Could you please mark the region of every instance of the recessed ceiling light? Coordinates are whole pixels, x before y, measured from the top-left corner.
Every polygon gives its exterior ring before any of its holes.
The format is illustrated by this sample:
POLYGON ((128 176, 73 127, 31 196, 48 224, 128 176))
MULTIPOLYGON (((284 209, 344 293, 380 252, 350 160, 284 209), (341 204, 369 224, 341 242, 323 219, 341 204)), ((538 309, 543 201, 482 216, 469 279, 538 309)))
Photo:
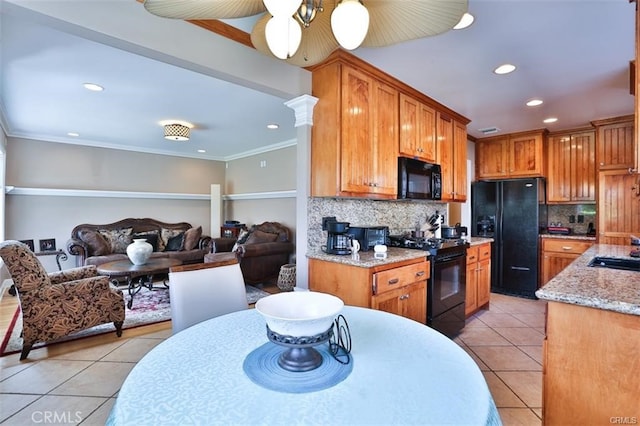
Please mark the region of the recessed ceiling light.
POLYGON ((206 150, 202 149, 198 149, 197 152, 200 153, 206 153, 206 150))
POLYGON ((539 99, 532 99, 526 103, 526 105, 531 107, 534 106, 538 106, 544 103, 543 102, 543 101, 539 99))
POLYGON ((78 137, 79 135, 79 133, 73 132, 68 132, 67 135, 73 137, 78 137))
POLYGON ((554 117, 550 117, 548 118, 543 120, 543 122, 547 124, 557 122, 558 120, 558 118, 554 117))
POLYGON ((268 124, 267 127, 269 129, 278 129, 279 127, 279 125, 277 124, 268 124))
POLYGON ((494 71, 494 73, 501 75, 506 74, 513 72, 516 68, 514 65, 510 64, 505 64, 498 66, 494 71))
POLYGON ((84 83, 83 85, 87 90, 99 92, 104 90, 104 87, 101 86, 97 84, 91 83, 84 83))
POLYGON ((460 20, 453 28, 455 30, 463 29, 469 27, 474 21, 474 16, 469 13, 464 13, 461 19, 460 20))

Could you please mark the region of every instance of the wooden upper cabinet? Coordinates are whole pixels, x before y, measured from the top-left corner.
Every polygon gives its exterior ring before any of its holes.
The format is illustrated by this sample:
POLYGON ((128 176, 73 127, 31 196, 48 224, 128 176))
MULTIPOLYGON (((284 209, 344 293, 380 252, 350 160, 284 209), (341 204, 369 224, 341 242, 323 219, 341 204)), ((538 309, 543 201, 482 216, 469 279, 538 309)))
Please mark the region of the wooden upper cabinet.
POLYGON ((434 108, 419 101, 403 93, 400 96, 400 104, 399 108, 400 116, 400 131, 399 152, 401 156, 415 158, 431 163, 436 162, 436 112, 434 108))
POLYGON ((438 112, 436 116, 437 142, 437 163, 441 165, 442 179, 442 201, 465 202, 467 198, 467 175, 466 171, 467 151, 467 130, 466 125, 460 123, 446 115, 438 112))
POLYGON ((454 188, 454 201, 466 202, 467 198, 467 188, 468 184, 467 173, 467 126, 454 119, 454 133, 453 137, 454 143, 454 152, 453 156, 454 160, 453 178, 454 188))
POLYGON ((547 170, 548 174, 547 185, 547 203, 587 203, 595 202, 596 182, 595 157, 595 131, 591 130, 551 134, 548 139, 547 170))
POLYGON ((545 150, 546 130, 532 131, 510 134, 480 139, 476 141, 476 179, 499 179, 513 177, 540 177, 545 175, 545 150))
POLYGON ((491 179, 498 179, 508 177, 508 155, 509 137, 507 136, 492 137, 483 139, 478 139, 476 143, 476 174, 478 179, 484 178, 491 179))
POLYGON ((437 147, 437 163, 441 166, 442 182, 442 201, 453 201, 454 197, 454 183, 453 179, 454 165, 454 152, 453 148, 454 142, 454 124, 452 118, 438 112, 436 121, 437 147))
MULTIPOLYGON (((453 120, 457 120, 463 126, 469 123, 467 119, 345 51, 337 49, 323 63, 312 67, 312 95, 319 99, 313 111, 314 124, 311 131, 311 197, 349 197, 388 200, 397 198, 397 159, 399 155, 418 158, 428 162, 436 162, 438 145, 436 138, 437 114, 445 113, 450 117, 447 148, 454 142, 454 134, 462 135, 462 128, 454 132, 453 120)), ((447 161, 454 162, 454 156, 466 155, 466 134, 464 153, 451 151, 447 156, 447 161)), ((450 184, 455 185, 456 180, 452 177, 450 184)), ((447 166, 452 173, 455 167, 447 166)), ((464 193, 454 188, 454 192, 464 193)))
POLYGON ((634 143, 634 116, 631 115, 604 120, 593 121, 592 123, 596 128, 597 164, 598 170, 613 170, 618 169, 633 170, 635 166, 636 155, 634 143))
POLYGON ((396 154, 397 133, 398 125, 395 105, 398 103, 398 91, 375 80, 366 74, 343 65, 342 78, 342 91, 343 95, 342 110, 342 126, 341 191, 349 193, 384 195, 396 196, 397 190, 397 169, 388 166, 389 158, 394 158, 396 154), (376 105, 375 109, 369 106, 376 105))
POLYGON ((544 132, 532 132, 509 136, 509 169, 508 173, 510 177, 535 177, 544 175, 544 132))
POLYGON ((379 81, 369 74, 348 65, 336 62, 313 72, 313 94, 320 99, 314 112, 314 125, 312 130, 311 169, 311 195, 316 196, 334 196, 394 199, 397 195, 398 101, 398 91, 389 85, 379 81))

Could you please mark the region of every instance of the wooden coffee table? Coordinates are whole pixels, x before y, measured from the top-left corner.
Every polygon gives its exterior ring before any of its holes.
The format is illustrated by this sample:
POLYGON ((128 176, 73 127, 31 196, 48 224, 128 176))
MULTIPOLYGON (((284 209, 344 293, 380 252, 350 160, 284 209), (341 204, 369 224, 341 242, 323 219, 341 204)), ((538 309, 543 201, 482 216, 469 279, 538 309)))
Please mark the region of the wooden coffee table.
MULTIPOLYGON (((134 295, 138 293, 143 287, 153 290, 153 275, 163 273, 168 273, 171 267, 181 265, 183 262, 177 259, 164 258, 149 259, 144 265, 134 265, 129 259, 109 262, 97 266, 97 270, 98 274, 107 276, 114 281, 118 278, 126 278, 130 299, 127 304, 128 309, 132 309, 134 295)), ((163 284, 168 288, 166 279, 163 284)))

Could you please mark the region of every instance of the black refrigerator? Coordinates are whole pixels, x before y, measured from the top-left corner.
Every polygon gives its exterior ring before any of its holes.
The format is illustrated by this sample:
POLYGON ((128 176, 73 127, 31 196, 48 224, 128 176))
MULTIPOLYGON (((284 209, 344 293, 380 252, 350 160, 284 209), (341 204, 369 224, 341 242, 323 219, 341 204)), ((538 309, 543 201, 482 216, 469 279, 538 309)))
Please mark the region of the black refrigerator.
POLYGON ((495 181, 482 181, 472 183, 471 195, 472 203, 472 236, 493 238, 492 251, 492 266, 491 289, 494 292, 536 299, 535 292, 538 288, 539 274, 538 266, 539 240, 540 229, 546 227, 547 219, 547 209, 545 198, 545 182, 543 178, 523 178, 495 181))

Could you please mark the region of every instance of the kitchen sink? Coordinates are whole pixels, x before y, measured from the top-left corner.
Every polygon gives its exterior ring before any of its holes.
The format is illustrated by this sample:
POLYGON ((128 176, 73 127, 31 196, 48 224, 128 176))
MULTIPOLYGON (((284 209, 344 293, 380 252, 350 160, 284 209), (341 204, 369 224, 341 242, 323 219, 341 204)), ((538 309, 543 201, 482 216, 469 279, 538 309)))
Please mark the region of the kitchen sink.
POLYGON ((588 266, 596 267, 600 267, 633 271, 640 271, 640 259, 625 259, 608 257, 604 257, 596 256, 589 262, 588 266))

